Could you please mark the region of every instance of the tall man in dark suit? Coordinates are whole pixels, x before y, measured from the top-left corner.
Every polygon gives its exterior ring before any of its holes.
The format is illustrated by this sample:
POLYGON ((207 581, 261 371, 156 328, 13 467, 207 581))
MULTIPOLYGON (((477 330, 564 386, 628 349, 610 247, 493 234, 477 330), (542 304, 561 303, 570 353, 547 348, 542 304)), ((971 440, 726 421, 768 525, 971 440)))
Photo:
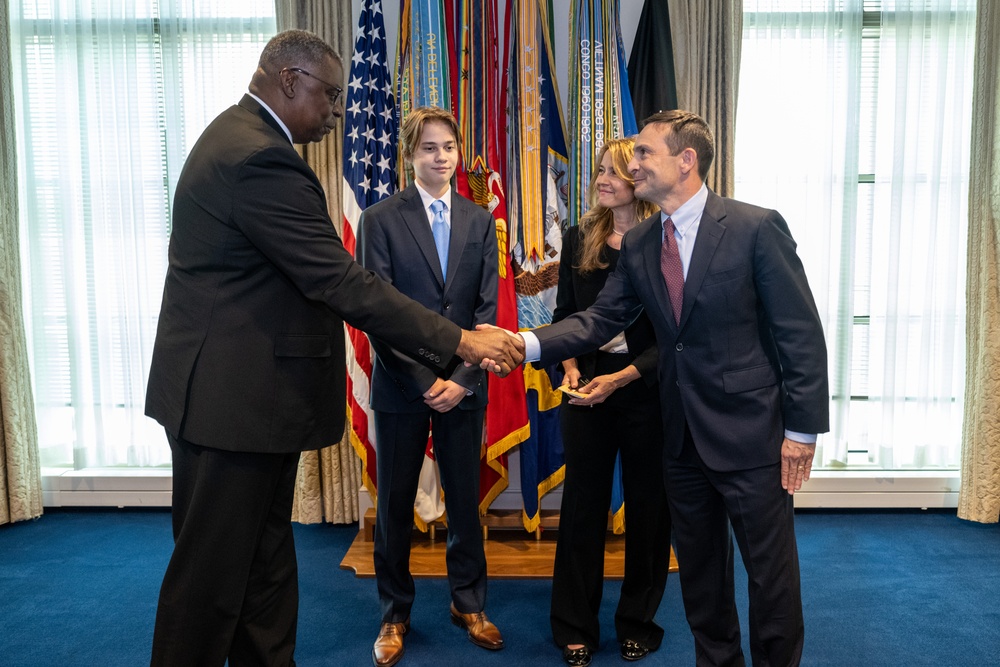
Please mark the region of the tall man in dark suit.
MULTIPOLYGON (((376 358, 373 370, 371 404, 375 414, 378 496, 374 552, 374 562, 382 615, 381 627, 372 652, 375 667, 387 667, 401 660, 415 591, 409 566, 414 500, 430 427, 445 497, 448 522, 446 561, 452 600, 449 612, 454 623, 467 629, 471 642, 488 649, 502 649, 503 638, 484 613, 487 585, 486 562, 478 510, 480 455, 487 391, 485 374, 480 368, 460 366, 447 374, 436 373, 371 335, 376 358)), ((414 182, 403 191, 363 211, 359 244, 362 263, 402 292, 464 328, 495 323, 498 279, 497 243, 494 219, 487 211, 453 191, 450 185, 460 156, 460 132, 456 120, 447 110, 422 106, 408 114, 401 128, 401 153, 414 182)))
POLYGON ((260 665, 293 666, 297 608, 297 572, 290 520, 294 481, 300 451, 319 448, 341 439, 344 430, 345 376, 344 320, 443 371, 454 364, 454 353, 476 364, 495 347, 507 371, 513 358, 495 338, 485 339, 418 305, 354 262, 335 231, 320 182, 291 145, 322 140, 342 113, 343 67, 332 48, 312 33, 289 30, 274 37, 263 50, 247 96, 212 122, 192 149, 176 187, 167 274, 147 390, 146 413, 164 425, 173 456, 173 528, 175 547, 161 587, 152 651, 152 665, 260 665))
POLYGON ((638 137, 629 169, 634 178, 636 196, 660 205, 662 213, 646 220, 624 236, 618 266, 591 309, 526 335, 527 359, 547 364, 595 348, 632 322, 643 307, 654 325, 659 351, 659 379, 665 435, 665 472, 686 614, 694 637, 698 665, 744 665, 735 601, 731 534, 735 534, 749 578, 751 653, 754 665, 787 666, 800 662, 804 635, 792 495, 810 475, 817 433, 828 431, 827 356, 820 319, 789 229, 779 213, 715 195, 703 183, 714 154, 712 133, 703 119, 685 111, 668 111, 650 116, 638 137))

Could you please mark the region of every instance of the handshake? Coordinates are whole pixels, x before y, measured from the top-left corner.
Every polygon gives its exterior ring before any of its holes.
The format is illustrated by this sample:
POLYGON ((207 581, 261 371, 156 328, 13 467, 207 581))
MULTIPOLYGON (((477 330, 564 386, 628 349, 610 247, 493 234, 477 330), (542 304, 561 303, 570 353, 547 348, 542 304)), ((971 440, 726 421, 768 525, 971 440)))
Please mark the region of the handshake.
POLYGON ((503 378, 523 362, 525 355, 524 341, 520 336, 507 330, 486 324, 479 324, 474 331, 463 330, 461 339, 456 354, 469 365, 479 365, 482 369, 490 371, 503 378))

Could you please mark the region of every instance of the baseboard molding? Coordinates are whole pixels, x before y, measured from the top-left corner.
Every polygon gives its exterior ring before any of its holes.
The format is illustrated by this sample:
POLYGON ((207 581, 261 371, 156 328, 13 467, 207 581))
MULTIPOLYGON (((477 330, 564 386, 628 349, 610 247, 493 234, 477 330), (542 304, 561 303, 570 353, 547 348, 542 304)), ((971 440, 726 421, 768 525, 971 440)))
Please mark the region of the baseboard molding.
MULTIPOLYGON (((859 471, 838 471, 822 470, 813 472, 811 478, 794 497, 795 507, 803 509, 902 509, 957 508, 960 483, 960 471, 891 471, 881 470, 859 471)), ((490 509, 508 510, 521 507, 520 490, 513 483, 498 497, 490 509)), ((561 487, 557 487, 542 499, 541 507, 559 509, 562 492, 561 487)), ((367 490, 363 488, 359 490, 359 508, 361 516, 374 505, 367 490)))
POLYGON ((169 468, 118 469, 113 468, 90 468, 81 470, 45 469, 42 475, 43 507, 170 507, 172 496, 172 474, 169 468))
MULTIPOLYGON (((795 496, 795 507, 800 508, 888 509, 919 508, 957 508, 960 479, 959 471, 824 471, 814 471, 811 478, 795 496)), ((43 503, 44 507, 170 507, 172 491, 171 471, 167 468, 137 469, 96 468, 76 471, 60 469, 44 469, 42 477, 43 503)), ((492 506, 498 509, 520 509, 520 488, 508 488, 492 506)), ((542 508, 559 508, 561 487, 543 497, 542 508)), ((359 508, 361 517, 373 504, 366 490, 359 491, 359 508)))
POLYGON ((794 497, 796 508, 871 508, 875 509, 942 508, 957 508, 960 485, 960 471, 890 471, 882 470, 860 471, 836 471, 822 470, 813 472, 811 478, 794 497))

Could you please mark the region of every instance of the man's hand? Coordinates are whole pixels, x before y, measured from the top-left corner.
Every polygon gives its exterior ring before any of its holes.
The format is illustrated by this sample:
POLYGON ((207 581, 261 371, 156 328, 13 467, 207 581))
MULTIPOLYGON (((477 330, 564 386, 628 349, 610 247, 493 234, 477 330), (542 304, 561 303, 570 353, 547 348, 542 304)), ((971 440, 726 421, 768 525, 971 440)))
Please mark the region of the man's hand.
POLYGON ((809 479, 816 446, 815 443, 803 443, 785 438, 782 443, 781 458, 781 480, 782 486, 791 496, 800 489, 803 483, 809 479))
POLYGON ((524 361, 524 344, 521 338, 507 330, 486 324, 478 324, 475 331, 464 330, 456 354, 471 365, 477 365, 503 378, 524 361))
POLYGON ((466 388, 450 380, 445 380, 440 378, 436 378, 434 384, 423 395, 425 404, 437 412, 444 413, 449 411, 455 407, 468 393, 466 388))

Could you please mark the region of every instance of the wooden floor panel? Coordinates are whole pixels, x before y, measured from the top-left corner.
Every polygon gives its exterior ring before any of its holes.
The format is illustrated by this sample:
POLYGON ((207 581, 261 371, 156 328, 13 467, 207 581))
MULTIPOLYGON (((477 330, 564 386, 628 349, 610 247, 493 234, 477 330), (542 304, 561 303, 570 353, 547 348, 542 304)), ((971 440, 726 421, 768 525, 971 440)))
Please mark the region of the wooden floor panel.
MULTIPOLYGON (((484 541, 487 561, 488 576, 496 578, 550 578, 552 573, 555 550, 555 531, 543 533, 541 539, 536 540, 533 534, 515 530, 490 530, 488 539, 484 541)), ((410 567, 413 577, 446 577, 445 557, 446 534, 439 532, 436 540, 432 540, 426 535, 415 531, 411 550, 410 567)), ((347 570, 353 570, 357 577, 374 577, 373 542, 365 540, 365 532, 359 531, 358 535, 339 566, 347 570)), ((621 579, 623 575, 624 551, 624 536, 609 535, 606 540, 605 577, 611 579, 621 579)), ((671 551, 670 558, 670 572, 677 572, 676 559, 671 551)))

